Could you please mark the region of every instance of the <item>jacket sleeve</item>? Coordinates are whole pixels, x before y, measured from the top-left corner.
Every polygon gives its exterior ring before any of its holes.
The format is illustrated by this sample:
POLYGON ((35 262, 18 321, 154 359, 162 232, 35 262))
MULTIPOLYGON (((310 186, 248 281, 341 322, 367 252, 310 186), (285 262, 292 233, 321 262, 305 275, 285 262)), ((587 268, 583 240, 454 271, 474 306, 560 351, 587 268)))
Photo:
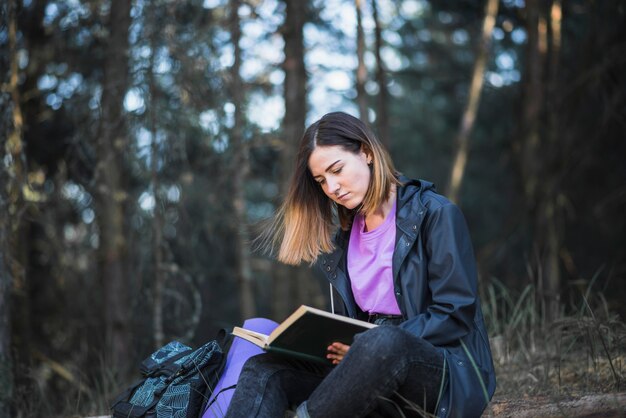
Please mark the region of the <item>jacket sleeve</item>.
POLYGON ((454 343, 460 338, 468 334, 471 329, 477 303, 476 290, 477 283, 475 261, 468 230, 463 215, 456 205, 448 203, 430 212, 423 230, 423 240, 427 261, 427 278, 432 300, 426 311, 402 323, 401 327, 437 346, 443 346, 454 343))

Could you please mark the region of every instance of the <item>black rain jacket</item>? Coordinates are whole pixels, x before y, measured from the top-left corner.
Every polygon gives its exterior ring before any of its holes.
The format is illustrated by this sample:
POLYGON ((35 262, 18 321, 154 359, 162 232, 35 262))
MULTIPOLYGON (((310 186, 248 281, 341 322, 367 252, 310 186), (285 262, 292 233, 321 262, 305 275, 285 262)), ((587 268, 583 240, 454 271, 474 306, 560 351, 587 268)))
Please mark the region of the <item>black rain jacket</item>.
MULTIPOLYGON (((396 219, 396 242, 392 263, 395 296, 404 320, 399 326, 441 349, 445 359, 445 377, 436 412, 438 417, 480 417, 495 391, 496 381, 490 348, 478 297, 475 259, 465 219, 458 207, 436 192, 432 183, 421 180, 412 180, 401 176, 397 194, 396 219)), ((335 238, 336 249, 331 253, 321 255, 315 263, 322 269, 342 303, 335 303, 335 312, 351 317, 363 319, 367 317, 356 304, 352 293, 346 260, 350 231, 339 231, 335 238)))

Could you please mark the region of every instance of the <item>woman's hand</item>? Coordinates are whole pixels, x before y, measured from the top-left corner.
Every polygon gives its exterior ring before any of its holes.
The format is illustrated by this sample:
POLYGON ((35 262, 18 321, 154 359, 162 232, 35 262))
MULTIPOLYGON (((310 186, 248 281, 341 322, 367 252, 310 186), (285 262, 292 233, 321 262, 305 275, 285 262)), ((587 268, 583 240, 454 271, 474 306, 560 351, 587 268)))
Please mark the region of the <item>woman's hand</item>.
POLYGON ((333 342, 327 349, 328 353, 327 358, 332 361, 333 365, 336 365, 340 363, 350 348, 350 346, 337 342, 333 342))

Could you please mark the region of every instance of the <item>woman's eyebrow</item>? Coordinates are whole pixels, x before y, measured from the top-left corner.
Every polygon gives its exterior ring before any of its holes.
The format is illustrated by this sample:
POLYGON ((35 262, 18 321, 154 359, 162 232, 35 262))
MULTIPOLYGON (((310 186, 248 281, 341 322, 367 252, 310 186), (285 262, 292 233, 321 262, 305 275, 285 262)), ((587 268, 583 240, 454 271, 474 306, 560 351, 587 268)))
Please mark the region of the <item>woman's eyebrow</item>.
POLYGON ((325 171, 327 172, 331 171, 334 166, 342 160, 338 160, 334 162, 327 167, 325 171))
MULTIPOLYGON (((337 160, 331 164, 326 168, 325 172, 330 172, 335 165, 340 162, 341 162, 341 160, 337 160)), ((317 175, 315 175, 314 178, 322 177, 321 176, 321 174, 317 175)))

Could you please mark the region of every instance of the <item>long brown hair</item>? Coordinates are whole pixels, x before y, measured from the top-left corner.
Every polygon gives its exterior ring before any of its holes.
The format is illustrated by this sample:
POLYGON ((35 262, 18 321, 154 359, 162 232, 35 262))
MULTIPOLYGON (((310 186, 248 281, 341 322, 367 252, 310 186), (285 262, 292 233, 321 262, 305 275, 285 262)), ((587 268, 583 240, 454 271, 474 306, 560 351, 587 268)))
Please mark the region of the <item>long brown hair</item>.
POLYGON ((269 226, 259 237, 260 246, 271 250, 278 248, 277 260, 288 264, 297 265, 303 261, 313 263, 321 253, 331 252, 334 248, 332 237, 336 225, 334 220, 338 219, 340 227, 345 230, 349 228, 356 210, 368 215, 389 199, 393 184, 399 184, 393 163, 387 151, 369 128, 359 119, 342 112, 333 112, 325 115, 307 128, 300 142, 295 168, 290 181, 287 196, 269 226), (362 150, 372 158, 370 183, 362 204, 355 210, 349 210, 328 198, 314 179, 308 165, 310 155, 317 146, 338 146, 352 153, 358 153, 362 150))

